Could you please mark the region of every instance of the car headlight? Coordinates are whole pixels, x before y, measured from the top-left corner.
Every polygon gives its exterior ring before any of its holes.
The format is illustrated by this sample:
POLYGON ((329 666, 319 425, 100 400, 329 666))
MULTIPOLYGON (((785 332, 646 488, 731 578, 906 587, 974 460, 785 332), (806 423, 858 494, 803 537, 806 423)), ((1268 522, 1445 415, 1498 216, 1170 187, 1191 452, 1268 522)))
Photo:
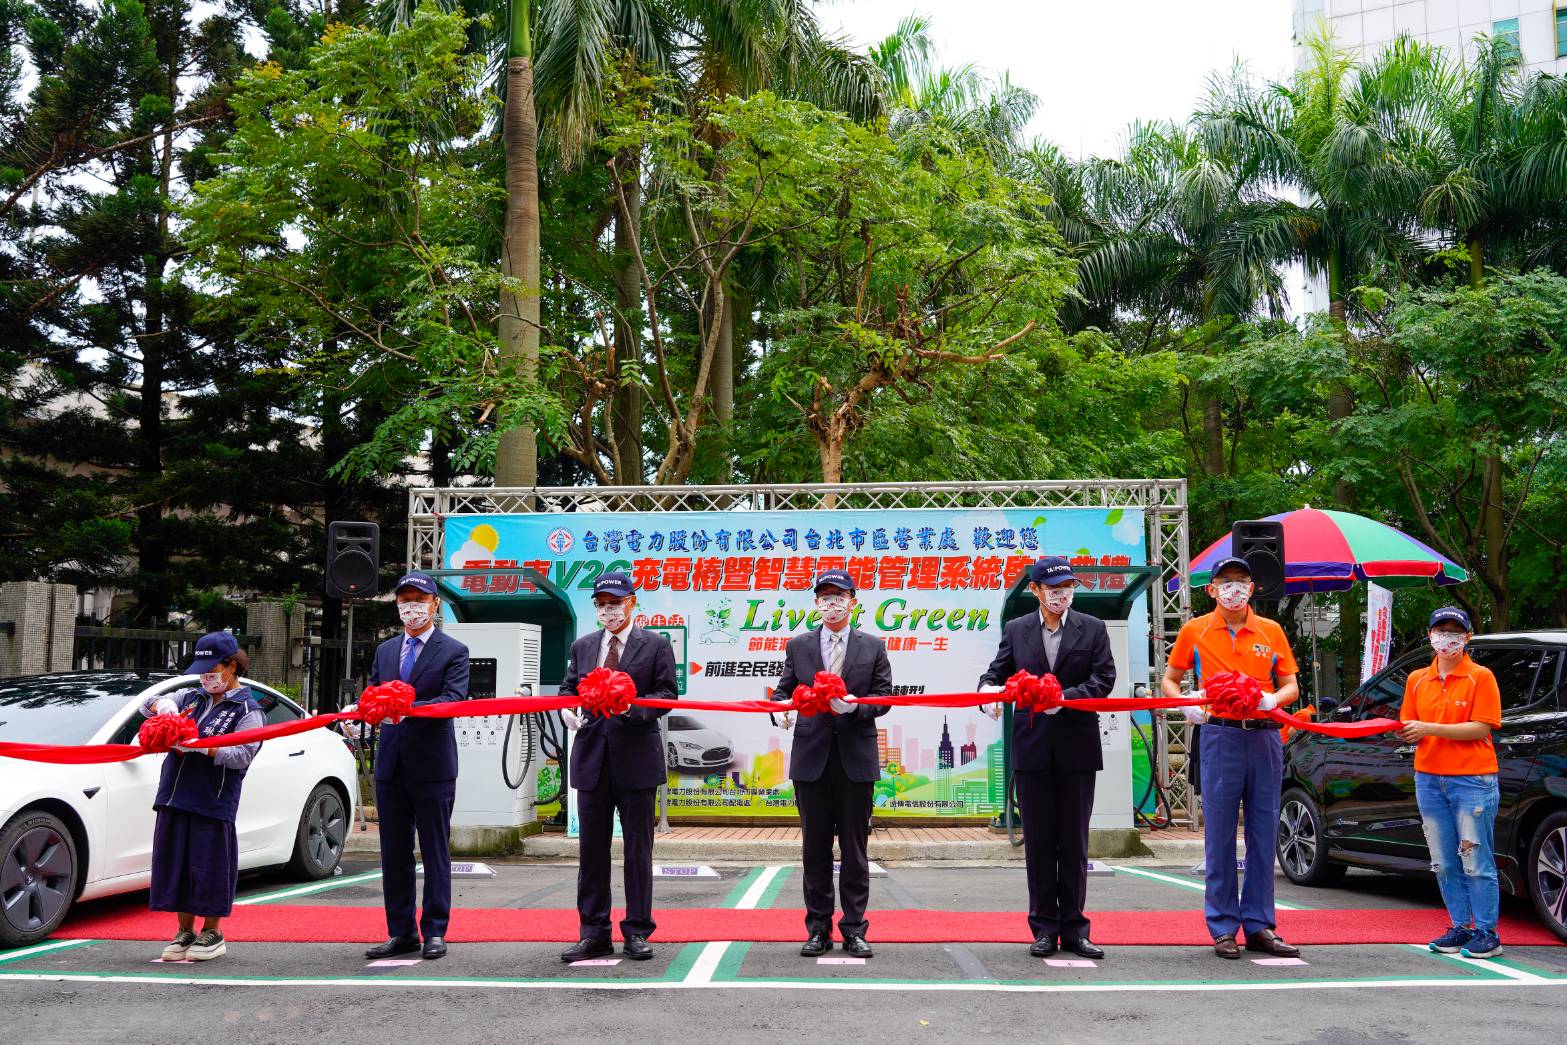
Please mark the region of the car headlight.
POLYGON ((688 750, 699 751, 703 749, 701 744, 687 740, 675 740, 677 747, 688 750))

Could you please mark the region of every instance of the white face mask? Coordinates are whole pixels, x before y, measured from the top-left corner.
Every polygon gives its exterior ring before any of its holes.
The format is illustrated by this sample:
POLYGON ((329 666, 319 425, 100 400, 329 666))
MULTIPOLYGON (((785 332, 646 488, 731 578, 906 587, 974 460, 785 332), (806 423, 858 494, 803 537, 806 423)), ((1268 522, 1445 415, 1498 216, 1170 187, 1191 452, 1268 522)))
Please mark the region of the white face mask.
POLYGON ((616 603, 597 606, 596 611, 597 619, 601 627, 612 632, 618 632, 624 627, 627 617, 627 613, 623 603, 616 603))
POLYGON ((222 672, 212 672, 201 675, 201 686, 207 693, 215 695, 227 692, 228 686, 224 679, 222 672))
POLYGON ((823 595, 816 598, 816 606, 824 622, 830 625, 837 625, 847 618, 849 611, 849 597, 845 595, 823 595))
POLYGON ((1044 605, 1049 612, 1059 615, 1063 613, 1071 606, 1074 596, 1074 588, 1068 587, 1059 589, 1047 589, 1044 595, 1044 605))
POLYGON ((407 601, 398 603, 398 610, 399 616, 405 626, 415 631, 423 629, 431 620, 431 608, 429 604, 422 602, 407 601))
POLYGON ((1224 608, 1232 611, 1237 610, 1246 605, 1250 597, 1251 591, 1251 586, 1249 582, 1230 581, 1218 585, 1217 594, 1217 600, 1224 608))
POLYGON ((1437 654, 1445 656, 1454 656, 1462 652, 1466 644, 1466 640, 1463 634, 1444 631, 1431 631, 1428 637, 1433 648, 1437 654))

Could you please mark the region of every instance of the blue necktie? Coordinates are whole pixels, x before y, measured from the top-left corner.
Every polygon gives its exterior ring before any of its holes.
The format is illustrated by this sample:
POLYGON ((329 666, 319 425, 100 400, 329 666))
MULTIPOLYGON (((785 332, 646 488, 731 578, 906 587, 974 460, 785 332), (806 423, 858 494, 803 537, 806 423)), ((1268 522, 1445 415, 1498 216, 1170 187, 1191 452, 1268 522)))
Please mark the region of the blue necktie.
POLYGON ((416 637, 409 636, 405 641, 405 647, 400 666, 400 679, 405 682, 409 681, 422 640, 416 637))

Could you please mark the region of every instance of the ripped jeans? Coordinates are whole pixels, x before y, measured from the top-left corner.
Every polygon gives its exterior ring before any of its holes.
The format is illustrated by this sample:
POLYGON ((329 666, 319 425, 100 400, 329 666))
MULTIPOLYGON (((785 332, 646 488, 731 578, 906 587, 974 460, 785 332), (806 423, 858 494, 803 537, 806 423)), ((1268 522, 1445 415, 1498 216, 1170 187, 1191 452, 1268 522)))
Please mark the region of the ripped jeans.
POLYGON ((1447 775, 1416 772, 1416 795, 1430 854, 1432 869, 1453 925, 1496 932, 1499 907, 1498 877, 1494 855, 1494 825, 1499 802, 1499 777, 1495 774, 1467 775, 1447 775))

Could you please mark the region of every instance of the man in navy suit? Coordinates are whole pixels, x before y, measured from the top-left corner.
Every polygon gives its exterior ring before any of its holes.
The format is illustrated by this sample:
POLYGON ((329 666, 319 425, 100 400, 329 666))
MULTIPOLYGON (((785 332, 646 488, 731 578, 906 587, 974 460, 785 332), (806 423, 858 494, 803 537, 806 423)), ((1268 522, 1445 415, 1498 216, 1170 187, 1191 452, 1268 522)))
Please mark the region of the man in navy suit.
MULTIPOLYGON (((458 767, 454 725, 450 719, 405 719, 399 723, 382 723, 375 763, 375 791, 379 821, 383 892, 390 939, 365 951, 367 959, 381 959, 417 951, 426 959, 438 959, 448 953, 445 938, 451 904, 449 836, 458 767), (416 927, 414 838, 416 829, 424 870, 423 909, 416 927)), ((394 590, 404 632, 378 646, 369 676, 371 686, 400 679, 415 689, 415 706, 468 699, 470 653, 464 644, 435 628, 441 606, 434 580, 426 574, 415 571, 400 578, 394 590)))
MULTIPOLYGON (((631 960, 649 960, 653 952, 647 941, 656 927, 652 914, 652 863, 656 788, 665 781, 667 770, 658 721, 668 710, 634 707, 617 716, 563 712, 566 724, 575 731, 569 759, 569 783, 577 792, 579 819, 579 872, 578 877, 579 943, 561 954, 564 963, 611 955, 611 847, 615 812, 619 812, 623 831, 626 914, 620 924, 624 955, 631 960)), ((632 677, 638 698, 678 699, 676 668, 672 645, 667 636, 632 625, 636 599, 630 576, 621 572, 605 572, 595 582, 593 600, 600 629, 573 642, 561 695, 577 695, 581 680, 598 666, 621 671, 632 677)))
MULTIPOLYGON (((836 836, 840 851, 839 889, 841 908, 839 927, 845 952, 852 957, 871 958, 865 913, 869 897, 868 837, 874 785, 880 776, 875 720, 891 710, 886 706, 856 704, 834 698, 830 713, 799 717, 792 736, 790 768, 802 830, 803 885, 808 938, 800 954, 816 958, 831 949, 831 925, 834 908, 832 847, 836 836)), ((772 696, 776 700, 789 700, 797 684, 810 685, 820 670, 840 675, 850 696, 890 695, 893 686, 890 664, 884 642, 851 626, 850 621, 856 602, 853 580, 845 570, 825 570, 816 578, 816 607, 823 625, 788 640, 782 674, 772 696)), ((789 729, 791 715, 784 713, 781 725, 789 729)))
MULTIPOLYGON (((1105 953, 1089 940, 1089 922, 1084 915, 1087 883, 1087 852, 1096 774, 1103 766, 1097 713, 1067 707, 1036 713, 1016 708, 1013 721, 1012 762, 1023 828, 1029 895, 1029 926, 1036 940, 1029 952, 1036 957, 1049 957, 1060 947, 1086 958, 1101 959, 1105 953)), ((1115 683, 1116 671, 1104 622, 1070 608, 1076 581, 1067 558, 1042 556, 1031 568, 1029 589, 1039 601, 1039 610, 1007 622, 997 655, 980 679, 980 691, 998 691, 1017 670, 1054 675, 1061 685, 1063 700, 1107 697, 1115 683)), ((1000 704, 992 712, 999 718, 1000 704)))

